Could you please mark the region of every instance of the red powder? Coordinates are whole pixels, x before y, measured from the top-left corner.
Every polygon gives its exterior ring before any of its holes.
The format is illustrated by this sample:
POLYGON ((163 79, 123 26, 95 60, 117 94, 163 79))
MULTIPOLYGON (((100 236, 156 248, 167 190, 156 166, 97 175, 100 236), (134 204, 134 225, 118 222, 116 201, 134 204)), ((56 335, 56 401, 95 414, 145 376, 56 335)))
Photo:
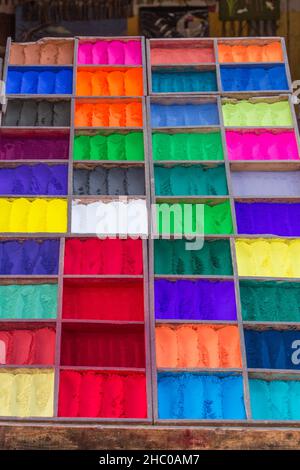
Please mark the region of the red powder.
POLYGON ((67 239, 65 249, 65 259, 64 266, 65 274, 84 274, 131 275, 139 275, 143 273, 143 260, 142 241, 129 239, 124 240, 118 239, 110 239, 100 240, 96 238, 88 239, 67 239))

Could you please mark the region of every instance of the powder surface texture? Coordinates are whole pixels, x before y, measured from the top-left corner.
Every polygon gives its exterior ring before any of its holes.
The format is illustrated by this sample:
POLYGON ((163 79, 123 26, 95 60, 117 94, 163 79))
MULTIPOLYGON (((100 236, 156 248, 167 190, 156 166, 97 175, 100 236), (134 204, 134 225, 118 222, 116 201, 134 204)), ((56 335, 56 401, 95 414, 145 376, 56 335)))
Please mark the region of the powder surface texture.
POLYGON ((284 62, 282 47, 280 42, 275 41, 265 45, 255 44, 246 45, 242 45, 218 44, 218 50, 219 60, 221 63, 234 62, 284 62))
POLYGON ((151 65, 170 64, 187 64, 208 63, 212 63, 215 61, 213 47, 209 47, 177 47, 173 48, 169 47, 155 47, 151 48, 151 65))
POLYGON ((281 101, 270 103, 262 101, 260 102, 253 102, 246 100, 241 100, 234 103, 223 103, 222 108, 224 123, 225 126, 242 126, 265 127, 269 127, 286 126, 293 127, 293 121, 289 101, 281 101))
POLYGON ((78 63, 81 64, 110 65, 142 65, 142 57, 141 42, 136 40, 120 41, 119 40, 107 41, 86 42, 80 42, 78 48, 78 63))
POLYGON ((283 90, 287 91, 289 88, 284 64, 277 64, 279 65, 265 66, 244 66, 240 67, 222 66, 220 68, 221 79, 223 91, 264 91, 262 90, 271 91, 269 90, 278 91, 283 90))
POLYGON ((217 91, 217 83, 215 71, 198 71, 194 72, 189 70, 181 72, 181 71, 169 69, 166 71, 162 69, 162 70, 152 72, 152 91, 155 93, 177 93, 192 92, 190 93, 199 92, 212 92, 217 91))
POLYGON ((143 127, 142 103, 139 101, 134 101, 126 103, 115 100, 113 101, 93 104, 77 102, 75 108, 75 127, 143 127))
POLYGON ((241 171, 243 172, 235 172, 231 173, 231 178, 233 189, 233 194, 236 196, 257 196, 300 197, 300 171, 287 171, 281 172, 263 171, 247 172, 241 171))
POLYGON ((77 96, 143 96, 143 68, 123 68, 119 70, 115 68, 109 71, 99 68, 95 69, 91 68, 79 68, 77 72, 76 91, 77 96))
POLYGON ((68 134, 63 135, 52 132, 46 135, 40 131, 21 136, 8 134, 5 132, 0 132, 0 160, 24 160, 28 159, 33 160, 40 160, 55 159, 64 160, 68 159, 69 149, 69 138, 68 134))
POLYGON ((69 65, 73 63, 74 41, 66 40, 61 41, 43 41, 43 43, 32 43, 24 44, 12 43, 10 49, 9 64, 14 65, 69 65))
POLYGON ((72 94, 72 87, 73 73, 71 68, 49 68, 45 67, 33 68, 27 67, 25 72, 22 67, 10 67, 9 65, 8 69, 6 85, 6 90, 7 94, 72 94))
POLYGON ((151 103, 151 124, 152 128, 169 127, 202 126, 219 125, 219 115, 217 105, 214 103, 192 104, 168 104, 170 105, 151 103))
POLYGON ((6 113, 3 117, 3 125, 8 126, 25 126, 32 127, 36 126, 43 127, 49 127, 53 126, 58 127, 66 127, 70 126, 70 101, 53 101, 41 100, 37 101, 29 100, 8 100, 6 113))

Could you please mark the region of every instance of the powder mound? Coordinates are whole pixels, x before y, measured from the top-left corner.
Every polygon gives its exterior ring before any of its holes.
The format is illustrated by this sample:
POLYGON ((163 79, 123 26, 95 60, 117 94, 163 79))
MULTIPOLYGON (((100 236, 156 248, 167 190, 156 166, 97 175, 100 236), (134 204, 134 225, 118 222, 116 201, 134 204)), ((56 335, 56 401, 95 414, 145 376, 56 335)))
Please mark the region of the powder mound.
POLYGON ((109 72, 104 69, 99 68, 96 70, 90 69, 81 69, 80 67, 77 73, 76 92, 77 96, 143 96, 143 72, 142 68, 118 69, 109 72))
POLYGON ((163 104, 151 103, 151 125, 153 128, 168 127, 202 126, 215 126, 219 125, 219 114, 217 106, 215 103, 192 104, 163 104))
POLYGON ((32 68, 27 67, 25 72, 22 68, 14 67, 8 67, 6 86, 6 93, 11 94, 72 94, 72 89, 73 73, 71 68, 58 68, 52 69, 46 67, 32 68))
POLYGON ((248 100, 240 100, 233 103, 230 102, 222 104, 222 108, 224 123, 225 126, 248 126, 256 128, 257 127, 273 127, 284 126, 293 127, 293 120, 290 105, 288 101, 280 101, 271 103, 262 101, 254 103, 248 100))
POLYGON ((74 41, 66 39, 62 41, 44 41, 33 43, 24 44, 12 43, 10 49, 9 65, 71 65, 73 62, 74 41))
POLYGON ((212 47, 204 47, 200 44, 198 45, 201 47, 186 47, 182 48, 176 47, 167 47, 167 45, 164 47, 151 47, 151 65, 170 64, 191 64, 208 63, 212 63, 215 61, 214 52, 212 47))
POLYGON ((80 42, 78 48, 78 63, 81 64, 110 65, 142 65, 142 58, 141 41, 133 40, 119 41, 121 40, 106 41, 102 40, 103 41, 89 42, 80 42))
POLYGON ((140 102, 133 101, 126 104, 116 100, 113 102, 109 102, 93 104, 77 102, 75 108, 75 126, 78 127, 143 127, 142 103, 140 102))
POLYGON ((168 71, 161 70, 152 72, 152 93, 168 93, 199 92, 213 92, 217 91, 217 81, 215 72, 211 71, 205 71, 193 72, 188 70, 181 72, 177 70, 168 69, 168 71))
POLYGON ((283 90, 288 91, 289 87, 284 64, 269 66, 245 66, 241 67, 221 66, 220 71, 223 91, 264 91, 262 90, 271 91, 276 91, 283 90))
POLYGON ((265 45, 254 44, 248 45, 238 45, 222 44, 218 44, 219 63, 236 62, 283 62, 284 60, 282 48, 281 43, 276 41, 265 45))
POLYGON ((37 101, 33 100, 9 100, 8 101, 6 113, 4 115, 3 124, 6 126, 20 126, 33 127, 37 126, 42 127, 70 127, 70 102, 62 100, 58 101, 53 101, 41 100, 37 101))

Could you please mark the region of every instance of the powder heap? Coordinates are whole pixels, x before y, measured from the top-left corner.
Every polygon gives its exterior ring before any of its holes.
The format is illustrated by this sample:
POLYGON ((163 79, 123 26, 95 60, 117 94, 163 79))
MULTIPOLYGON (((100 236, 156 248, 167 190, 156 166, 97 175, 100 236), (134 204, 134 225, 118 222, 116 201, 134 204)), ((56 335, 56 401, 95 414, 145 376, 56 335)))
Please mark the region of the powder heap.
POLYGON ((24 198, 18 198, 14 199, 0 199, 0 232, 21 232, 28 233, 39 232, 54 233, 67 231, 67 201, 63 199, 35 199, 31 200, 24 198))
POLYGON ((106 168, 100 166, 93 169, 78 169, 74 168, 73 173, 73 194, 78 195, 112 195, 110 196, 125 195, 129 196, 134 195, 141 196, 145 195, 145 172, 144 168, 131 167, 127 168, 123 167, 106 168))
POLYGON ((53 417, 54 395, 54 371, 50 370, 32 369, 2 369, 0 372, 0 416, 31 417, 53 417))
POLYGON ((281 101, 270 103, 266 102, 268 101, 252 102, 249 100, 243 100, 232 103, 223 103, 222 107, 224 122, 224 126, 242 126, 261 127, 288 126, 293 127, 293 121, 289 101, 281 101))
POLYGON ((219 62, 223 63, 232 62, 283 62, 284 60, 282 48, 281 43, 277 41, 275 43, 274 41, 267 44, 258 44, 242 45, 238 44, 234 45, 218 43, 218 48, 219 62))
POLYGON ((40 160, 55 159, 64 160, 68 159, 69 151, 69 135, 67 134, 62 135, 56 132, 48 132, 46 135, 45 131, 36 131, 26 134, 22 132, 22 136, 14 134, 9 134, 9 131, 3 131, 3 128, 0 134, 0 160, 40 160))
POLYGON ((0 330, 0 364, 15 365, 53 365, 55 358, 55 329, 48 328, 32 329, 18 329, 11 330, 0 330))
POLYGON ((255 281, 240 281, 240 289, 242 316, 244 321, 258 321, 265 322, 269 321, 282 322, 300 322, 300 286, 298 282, 275 282, 271 281, 267 282, 255 281))
POLYGON ((41 319, 56 318, 57 314, 57 284, 24 284, 20 285, 0 285, 0 319, 41 319))
POLYGON ((213 92, 217 91, 217 80, 215 71, 193 71, 189 70, 183 71, 169 69, 165 70, 152 71, 152 93, 177 93, 192 92, 190 93, 199 92, 213 92))
POLYGON ((79 371, 63 370, 60 375, 59 404, 59 409, 58 413, 60 417, 123 418, 147 418, 146 380, 145 374, 136 372, 127 373, 84 371, 79 371))
POLYGON ((229 160, 299 160, 299 155, 297 141, 293 130, 281 132, 263 131, 256 130, 256 132, 226 131, 226 141, 229 160))
POLYGON ((144 138, 142 132, 131 132, 126 134, 114 133, 107 135, 96 134, 91 136, 87 135, 75 135, 73 155, 74 160, 112 160, 117 161, 121 160, 136 161, 144 161, 144 138))
POLYGON ((220 281, 198 280, 194 281, 188 280, 180 280, 172 281, 161 279, 154 280, 155 304, 155 318, 165 320, 165 319, 196 320, 223 320, 232 321, 236 320, 236 310, 234 286, 233 281, 220 281), (219 302, 220 298, 223 301, 219 302))
POLYGON ((151 125, 153 128, 168 127, 200 126, 215 126, 219 125, 219 117, 218 108, 216 103, 186 104, 161 104, 151 103, 151 125))
POLYGON ((133 321, 144 321, 144 303, 143 280, 99 280, 96 282, 85 279, 84 281, 70 280, 65 280, 63 288, 63 304, 62 311, 63 318, 122 321, 130 322, 133 321))
POLYGON ((54 165, 38 164, 36 165, 22 165, 12 168, 0 168, 0 194, 7 195, 67 195, 68 169, 67 165, 54 165))
POLYGON ((108 202, 97 201, 92 203, 84 204, 73 201, 72 206, 72 227, 71 232, 77 233, 126 234, 142 235, 147 234, 148 228, 147 209, 145 200, 137 199, 127 202, 116 201, 108 202))
POLYGON ((231 173, 231 178, 234 196, 253 196, 260 197, 264 196, 281 197, 300 197, 300 171, 284 171, 280 172, 276 171, 247 172, 241 171, 243 172, 235 172, 231 173))
POLYGON ((190 44, 189 47, 151 47, 151 65, 170 64, 190 64, 209 63, 213 63, 215 60, 213 46, 210 47, 208 46, 203 47, 199 42, 199 47, 194 47, 190 44))
POLYGON ((78 64, 112 65, 141 65, 142 63, 141 41, 133 40, 120 41, 120 40, 107 41, 101 40, 103 41, 89 42, 80 42, 78 48, 78 64))
POLYGON ((6 93, 9 94, 66 94, 72 94, 72 90, 73 72, 71 68, 49 68, 45 67, 33 68, 27 67, 25 72, 23 68, 13 67, 9 67, 8 69, 6 85, 6 93))
POLYGON ((213 168, 206 167, 201 165, 165 167, 156 165, 154 169, 155 192, 156 196, 171 196, 180 195, 184 196, 203 195, 227 195, 228 193, 226 175, 224 165, 213 168))
POLYGON ((243 393, 243 380, 241 376, 219 375, 206 375, 184 372, 186 373, 158 373, 158 414, 160 419, 206 419, 211 420, 220 419, 229 419, 242 420, 246 418, 243 393))
POLYGON ((300 237, 300 203, 279 203, 259 202, 247 203, 235 202, 235 208, 238 233, 241 234, 269 234, 281 236, 291 236, 300 237))
POLYGON ((23 44, 17 43, 12 43, 10 47, 10 51, 9 64, 14 65, 69 65, 73 64, 74 41, 72 40, 65 39, 61 41, 55 40, 55 42, 50 40, 39 42, 23 44))
POLYGON ((187 250, 186 247, 187 242, 184 240, 166 240, 160 239, 154 241, 154 270, 155 274, 173 275, 219 275, 223 276, 228 275, 232 275, 232 267, 230 246, 228 240, 205 240, 203 247, 199 250, 187 250))
POLYGON ((3 117, 3 126, 23 126, 32 127, 36 126, 43 127, 66 127, 70 126, 70 102, 66 101, 30 100, 8 100, 7 109, 3 117))
POLYGON ((225 66, 221 66, 220 71, 223 91, 260 91, 269 90, 278 91, 288 91, 289 89, 284 63, 279 65, 265 66, 245 66, 239 67, 225 66))
POLYGON ((120 69, 116 68, 110 70, 98 68, 97 69, 89 68, 79 68, 77 72, 76 92, 77 96, 143 96, 143 68, 124 68, 120 69))
POLYGON ((231 234, 233 231, 230 205, 230 201, 213 205, 206 204, 176 203, 165 203, 157 204, 157 216, 158 234, 164 234, 168 233, 173 234, 203 234, 231 234), (168 211, 164 211, 167 207, 168 211))
POLYGON ((158 133, 152 133, 152 149, 153 159, 162 161, 167 160, 224 160, 222 141, 220 132, 198 133, 180 133, 176 134, 158 133))
POLYGON ((145 349, 144 326, 141 324, 90 324, 86 323, 76 324, 67 323, 62 325, 61 360, 61 364, 65 366, 77 366, 119 368, 145 368, 145 349))
POLYGON ((155 331, 156 341, 156 363, 158 368, 241 368, 241 357, 239 332, 237 326, 195 325, 188 324, 180 325, 156 325, 155 331))
POLYGON ((32 239, 25 240, 2 240, 0 243, 0 275, 54 275, 58 274, 59 244, 59 239, 48 240, 44 239, 39 241, 32 239))
POLYGON ((143 253, 142 242, 140 239, 136 240, 130 238, 122 240, 118 238, 101 240, 97 238, 90 238, 86 239, 80 238, 66 239, 65 245, 64 274, 86 274, 126 275, 143 275, 143 253))
POLYGON ((300 396, 300 382, 295 380, 288 380, 284 381, 280 380, 276 380, 268 381, 264 380, 250 379, 249 381, 251 406, 253 419, 262 420, 300 420, 300 410, 299 406, 300 396))
POLYGON ((94 103, 85 103, 77 102, 75 106, 75 126, 78 127, 143 127, 142 103, 138 101, 122 102, 124 101, 113 100, 115 101, 109 101, 94 103))
POLYGON ((300 334, 300 330, 277 330, 273 329, 269 330, 253 330, 245 329, 244 332, 247 362, 248 368, 259 369, 290 369, 299 370, 300 366, 298 358, 297 348, 299 352, 300 334))
POLYGON ((276 240, 260 239, 256 240, 244 239, 236 240, 236 247, 238 271, 239 276, 252 276, 275 277, 287 277, 296 278, 300 277, 300 240, 290 240, 280 239, 276 240))

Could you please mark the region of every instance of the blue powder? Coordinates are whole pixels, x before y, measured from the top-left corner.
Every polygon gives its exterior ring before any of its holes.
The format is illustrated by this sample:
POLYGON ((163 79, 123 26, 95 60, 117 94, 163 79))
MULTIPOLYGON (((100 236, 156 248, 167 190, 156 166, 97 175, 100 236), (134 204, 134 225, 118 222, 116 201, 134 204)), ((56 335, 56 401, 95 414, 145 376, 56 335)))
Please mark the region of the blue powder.
POLYGON ((72 89, 73 73, 72 68, 68 67, 25 67, 9 67, 7 76, 6 89, 7 94, 72 94, 72 89))
POLYGON ((163 70, 152 72, 152 87, 153 93, 168 93, 173 92, 177 93, 188 92, 210 92, 217 91, 217 83, 215 71, 179 71, 168 69, 167 71, 163 70))
POLYGON ((217 105, 215 103, 191 104, 176 104, 166 105, 151 103, 151 124, 153 128, 168 127, 202 126, 219 125, 219 117, 217 105))
POLYGON ((246 419, 243 395, 243 381, 241 376, 233 376, 220 374, 216 375, 205 375, 197 373, 191 373, 185 372, 179 373, 168 372, 164 373, 158 373, 158 415, 160 419, 231 419, 240 420, 246 419))
POLYGON ((271 330, 261 331, 245 329, 244 333, 248 368, 282 369, 289 369, 300 370, 300 364, 297 364, 297 358, 300 358, 300 353, 297 357, 297 348, 293 348, 292 346, 295 341, 300 341, 300 330, 271 330))
POLYGON ((274 66, 259 65, 251 66, 253 65, 235 66, 221 66, 220 71, 223 91, 260 91, 264 90, 269 91, 269 90, 278 91, 288 91, 288 85, 284 63, 274 66))

